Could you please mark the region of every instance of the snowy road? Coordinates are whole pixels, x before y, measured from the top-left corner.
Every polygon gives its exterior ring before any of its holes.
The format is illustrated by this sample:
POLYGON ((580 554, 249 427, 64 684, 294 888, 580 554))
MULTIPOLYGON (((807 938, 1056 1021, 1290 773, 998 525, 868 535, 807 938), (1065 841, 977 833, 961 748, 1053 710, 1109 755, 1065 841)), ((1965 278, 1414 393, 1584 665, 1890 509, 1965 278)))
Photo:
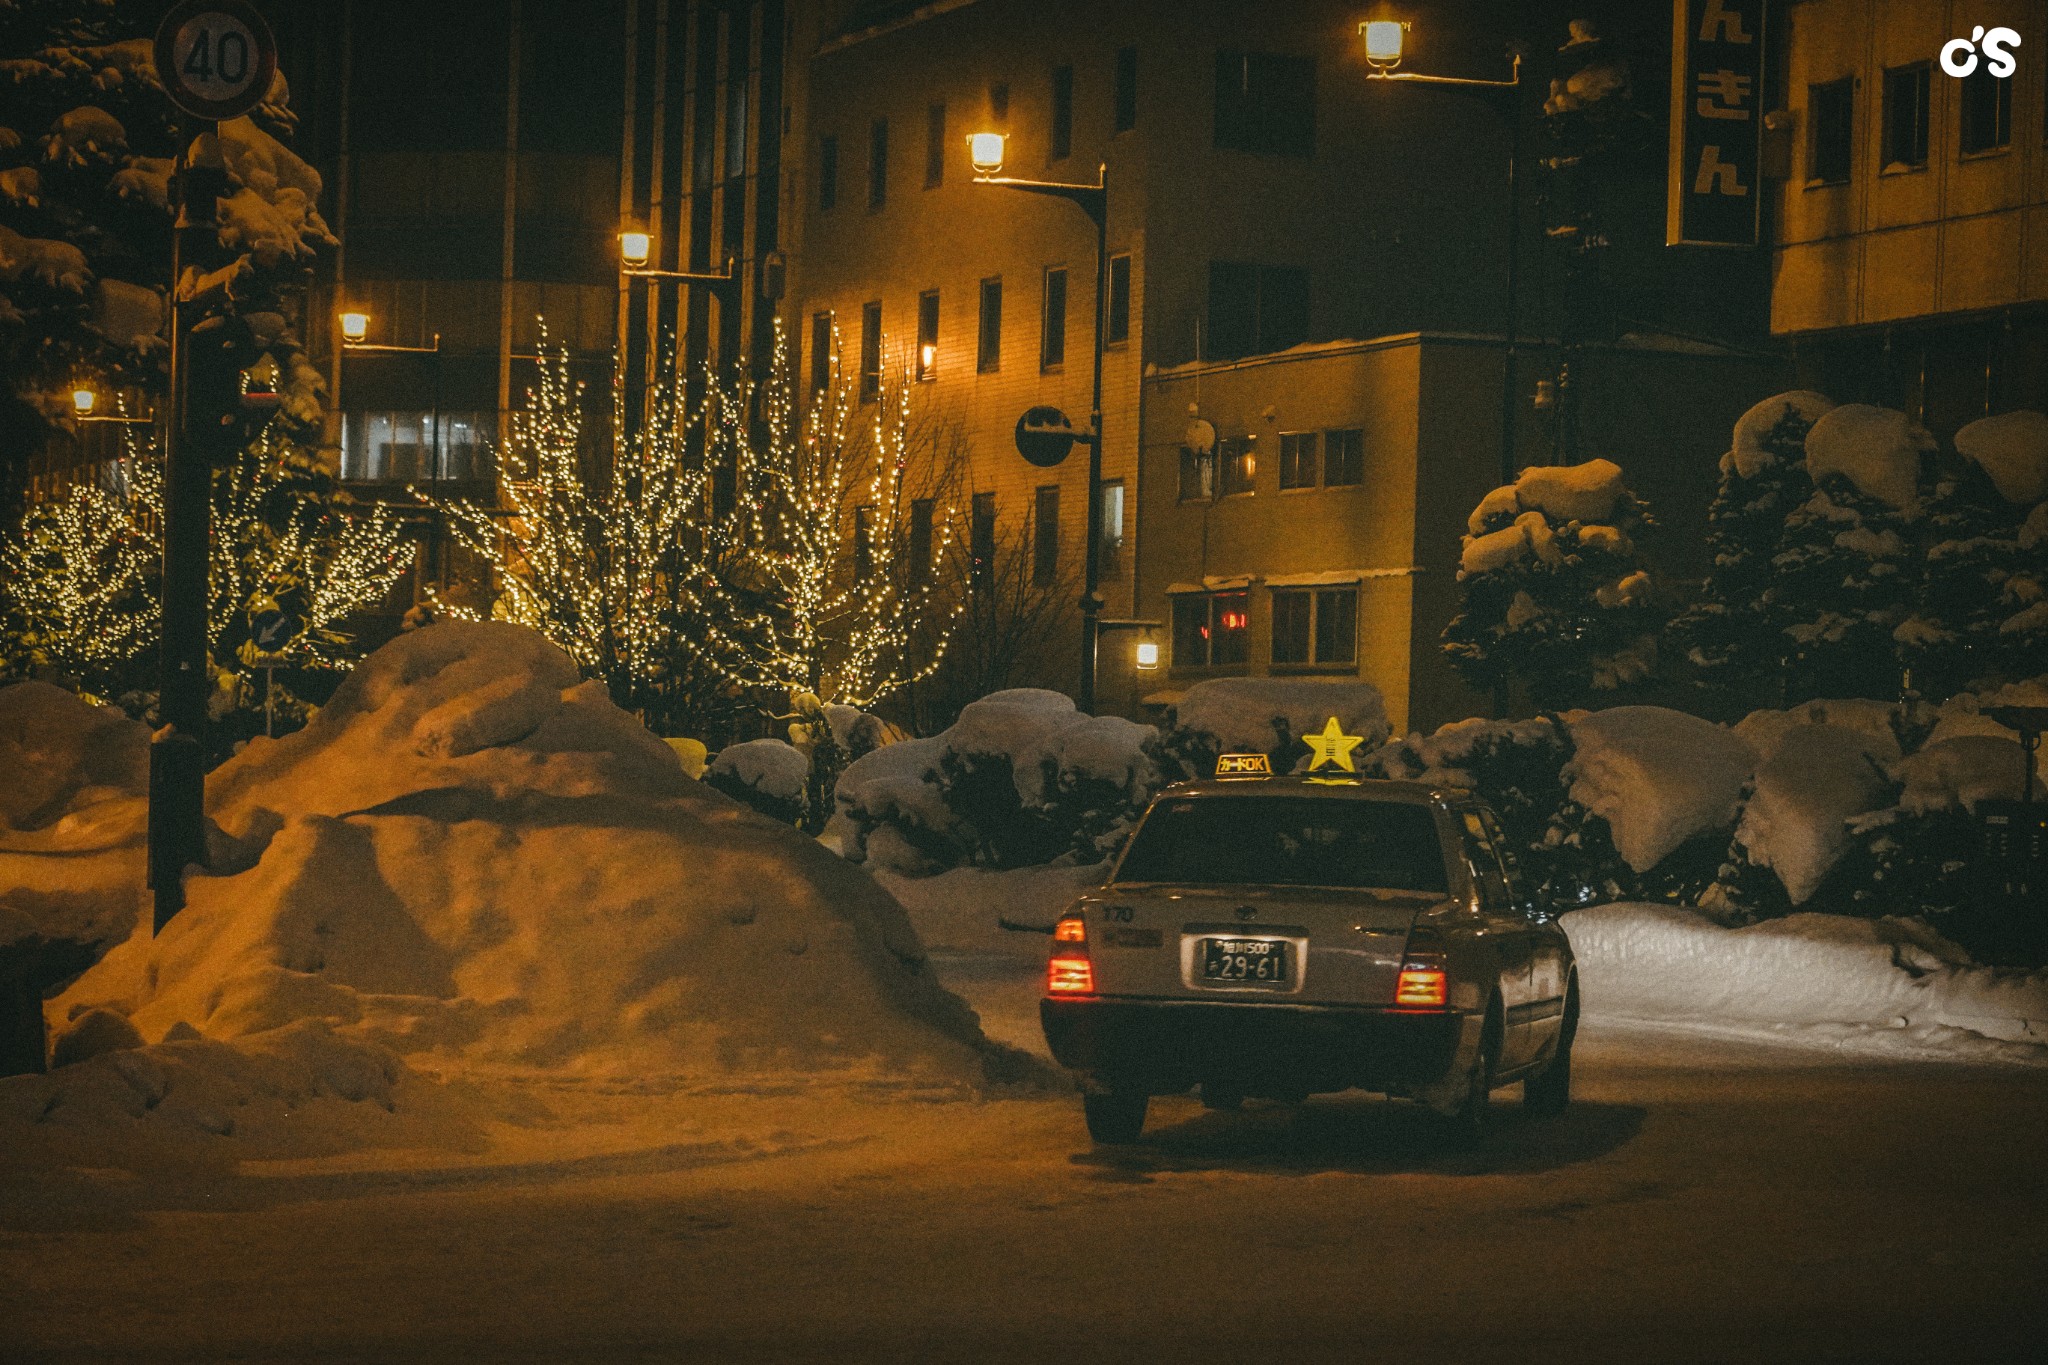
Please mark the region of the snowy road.
POLYGON ((1591 1026, 1584 1038, 1582 1104, 1550 1124, 1510 1116, 1480 1153, 1439 1155, 1411 1107, 1355 1098, 1213 1116, 1186 1099, 1159 1101, 1146 1143, 1112 1155, 1088 1147, 1071 1099, 946 1104, 821 1102, 816 1096, 610 1099, 607 1157, 580 1130, 556 1129, 525 1164, 493 1173, 281 1170, 226 1181, 86 1174, 31 1190, 0 1175, 0 1359, 814 1360, 2037 1359, 2048 1257, 2048 1075, 1906 1064, 1591 1026), (655 1142, 665 1117, 702 1124, 708 1108, 752 1146, 655 1142))

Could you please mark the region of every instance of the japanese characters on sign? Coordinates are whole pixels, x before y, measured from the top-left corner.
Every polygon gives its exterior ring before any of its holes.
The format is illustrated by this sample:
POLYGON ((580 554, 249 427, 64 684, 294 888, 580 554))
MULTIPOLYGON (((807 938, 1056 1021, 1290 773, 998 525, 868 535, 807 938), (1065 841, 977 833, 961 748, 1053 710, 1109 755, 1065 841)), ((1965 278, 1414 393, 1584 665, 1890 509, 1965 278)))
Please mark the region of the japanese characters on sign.
POLYGON ((1765 0, 1674 0, 1674 53, 1667 226, 1667 245, 1754 246, 1758 243, 1762 187, 1760 183, 1765 0))

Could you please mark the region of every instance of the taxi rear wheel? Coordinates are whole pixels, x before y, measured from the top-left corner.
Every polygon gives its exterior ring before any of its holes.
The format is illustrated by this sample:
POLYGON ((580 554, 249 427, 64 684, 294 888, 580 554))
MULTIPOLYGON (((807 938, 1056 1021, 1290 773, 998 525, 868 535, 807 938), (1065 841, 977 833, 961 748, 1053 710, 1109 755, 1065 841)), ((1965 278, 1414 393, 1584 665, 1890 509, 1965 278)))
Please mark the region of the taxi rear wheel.
POLYGON ((1083 1096, 1084 1117, 1090 1137, 1098 1143, 1118 1145, 1136 1142, 1141 1134, 1149 1104, 1149 1096, 1141 1092, 1118 1091, 1101 1094, 1087 1094, 1083 1096))
POLYGON ((1479 1144, 1488 1126, 1493 1088, 1501 1047, 1500 1007, 1496 1001, 1486 1021, 1478 1053, 1467 1076, 1466 1090, 1455 1110, 1444 1117, 1445 1140, 1454 1147, 1470 1147, 1479 1144))
POLYGON ((1541 1117, 1551 1117, 1562 1113, 1569 1107, 1571 1088, 1572 1052, 1579 1012, 1577 988, 1575 984, 1569 993, 1556 1053, 1546 1070, 1524 1082, 1523 1100, 1526 1111, 1541 1117))

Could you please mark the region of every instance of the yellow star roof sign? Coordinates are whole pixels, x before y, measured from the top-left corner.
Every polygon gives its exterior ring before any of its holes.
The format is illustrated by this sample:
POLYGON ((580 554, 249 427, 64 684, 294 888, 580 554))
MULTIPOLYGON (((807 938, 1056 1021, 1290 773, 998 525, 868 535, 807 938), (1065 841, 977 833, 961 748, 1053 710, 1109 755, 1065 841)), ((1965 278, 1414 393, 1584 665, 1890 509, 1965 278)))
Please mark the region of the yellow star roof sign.
POLYGON ((1308 770, 1312 772, 1332 762, 1346 772, 1355 772, 1351 751, 1363 742, 1362 737, 1343 734, 1338 719, 1332 715, 1322 732, 1302 736, 1303 742, 1309 746, 1314 755, 1308 770))

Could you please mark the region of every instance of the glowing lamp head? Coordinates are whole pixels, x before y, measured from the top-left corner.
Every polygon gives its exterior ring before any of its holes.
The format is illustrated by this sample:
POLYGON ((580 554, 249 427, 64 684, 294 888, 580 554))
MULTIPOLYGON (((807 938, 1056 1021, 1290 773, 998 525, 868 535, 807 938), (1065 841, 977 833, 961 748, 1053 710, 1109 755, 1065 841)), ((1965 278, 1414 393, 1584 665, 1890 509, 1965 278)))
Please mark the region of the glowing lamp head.
POLYGON ((1141 641, 1136 646, 1136 667, 1141 670, 1156 670, 1159 665, 1159 645, 1152 641, 1141 641))
POLYGON ((639 231, 627 231, 619 234, 619 239, 622 259, 628 267, 637 268, 644 266, 651 256, 651 234, 639 231))
POLYGON ((979 176, 992 176, 1000 172, 1004 159, 1005 134, 991 132, 980 132, 969 135, 970 160, 975 174, 979 176))
POLYGON ((368 315, 360 312, 345 312, 340 315, 340 326, 345 343, 360 343, 366 338, 369 321, 368 315))
POLYGON ((74 390, 71 396, 75 413, 80 416, 90 415, 96 403, 96 394, 89 388, 81 387, 74 390))
POLYGON ((1360 25, 1365 39, 1367 61, 1375 67, 1390 68, 1398 65, 1402 58, 1406 23, 1393 20, 1373 20, 1360 25))

